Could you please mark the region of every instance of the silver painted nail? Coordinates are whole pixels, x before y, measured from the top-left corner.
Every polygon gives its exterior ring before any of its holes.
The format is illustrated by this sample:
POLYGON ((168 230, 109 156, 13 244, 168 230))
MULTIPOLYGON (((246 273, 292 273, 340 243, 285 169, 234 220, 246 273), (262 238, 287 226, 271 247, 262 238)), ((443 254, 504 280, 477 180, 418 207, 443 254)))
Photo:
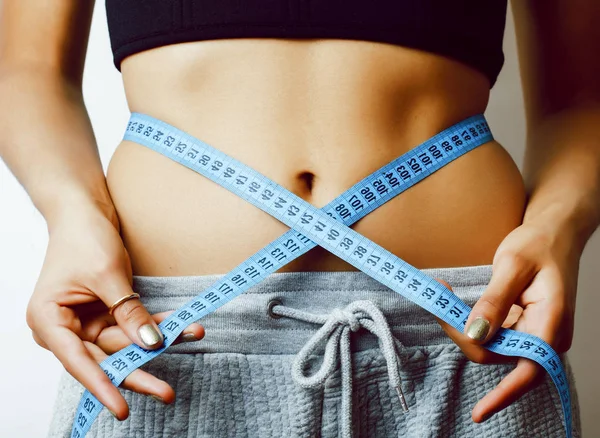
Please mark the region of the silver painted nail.
POLYGON ((163 342, 163 337, 161 333, 158 332, 152 324, 148 323, 141 326, 138 330, 138 334, 143 343, 149 348, 152 348, 159 345, 163 342))
POLYGON ((475 319, 470 325, 466 333, 468 337, 474 340, 481 341, 485 339, 488 333, 490 328, 490 324, 488 320, 480 316, 475 318, 475 319))

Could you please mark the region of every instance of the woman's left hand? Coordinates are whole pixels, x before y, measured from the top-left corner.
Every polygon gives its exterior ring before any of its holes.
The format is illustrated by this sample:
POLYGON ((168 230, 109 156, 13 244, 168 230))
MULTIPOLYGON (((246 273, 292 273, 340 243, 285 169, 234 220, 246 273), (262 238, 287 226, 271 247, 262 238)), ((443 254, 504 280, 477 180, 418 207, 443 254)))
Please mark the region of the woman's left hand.
MULTIPOLYGON (((551 223, 529 223, 521 225, 508 234, 499 246, 493 260, 493 274, 489 284, 471 312, 467 322, 464 334, 438 319, 442 327, 470 360, 481 364, 505 362, 512 359, 489 351, 481 346, 493 337, 500 327, 510 328, 537 336, 545 341, 559 353, 565 352, 570 348, 573 334, 574 318, 578 272, 581 252, 577 250, 569 233, 554 230, 551 223), (482 318, 473 325, 477 318, 482 318)), ((477 403, 472 412, 474 422, 481 422, 508 406, 534 387, 546 371, 540 365, 528 359, 519 358, 516 367, 490 392, 477 403)))

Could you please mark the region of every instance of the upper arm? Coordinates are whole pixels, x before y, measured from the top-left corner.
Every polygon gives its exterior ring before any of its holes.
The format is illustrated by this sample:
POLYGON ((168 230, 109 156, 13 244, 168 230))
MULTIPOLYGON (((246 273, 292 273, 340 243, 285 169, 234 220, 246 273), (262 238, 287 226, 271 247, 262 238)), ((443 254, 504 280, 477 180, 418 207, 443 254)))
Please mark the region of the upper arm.
POLYGON ((0 67, 9 68, 20 67, 45 69, 81 85, 85 56, 94 4, 94 0, 38 0, 34 1, 14 0, 0 0, 0 67))
POLYGON ((600 3, 596 0, 515 0, 511 2, 515 24, 522 82, 528 121, 533 124, 537 123, 541 117, 572 107, 589 104, 600 105, 600 3))

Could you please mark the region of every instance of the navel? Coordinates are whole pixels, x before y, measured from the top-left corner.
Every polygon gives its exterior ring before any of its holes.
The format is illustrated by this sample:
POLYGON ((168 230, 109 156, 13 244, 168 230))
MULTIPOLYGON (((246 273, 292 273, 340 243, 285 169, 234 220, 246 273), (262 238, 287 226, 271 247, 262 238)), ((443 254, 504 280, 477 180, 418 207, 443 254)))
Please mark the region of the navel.
POLYGON ((303 188, 309 193, 312 193, 313 186, 315 175, 310 172, 306 171, 300 173, 297 178, 298 178, 301 183, 303 188))

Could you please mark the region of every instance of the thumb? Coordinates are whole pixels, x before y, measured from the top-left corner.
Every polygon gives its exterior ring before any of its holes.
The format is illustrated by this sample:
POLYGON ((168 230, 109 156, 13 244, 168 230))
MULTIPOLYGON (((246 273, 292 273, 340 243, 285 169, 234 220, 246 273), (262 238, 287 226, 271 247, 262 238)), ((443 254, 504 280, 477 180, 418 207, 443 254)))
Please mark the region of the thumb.
MULTIPOLYGON (((131 298, 117 305, 113 310, 113 317, 118 325, 132 342, 145 349, 155 349, 163 345, 164 337, 158 326, 154 320, 138 298, 131 298)), ((126 276, 113 276, 109 281, 104 283, 102 294, 102 300, 109 308, 118 300, 134 293, 130 284, 127 280, 126 276)))
POLYGON ((493 267, 492 277, 486 289, 473 308, 467 320, 465 328, 465 333, 472 342, 478 344, 483 344, 493 337, 495 333, 502 325, 518 297, 529 284, 535 272, 535 266, 521 257, 516 257, 512 255, 504 255, 499 257, 493 267))

